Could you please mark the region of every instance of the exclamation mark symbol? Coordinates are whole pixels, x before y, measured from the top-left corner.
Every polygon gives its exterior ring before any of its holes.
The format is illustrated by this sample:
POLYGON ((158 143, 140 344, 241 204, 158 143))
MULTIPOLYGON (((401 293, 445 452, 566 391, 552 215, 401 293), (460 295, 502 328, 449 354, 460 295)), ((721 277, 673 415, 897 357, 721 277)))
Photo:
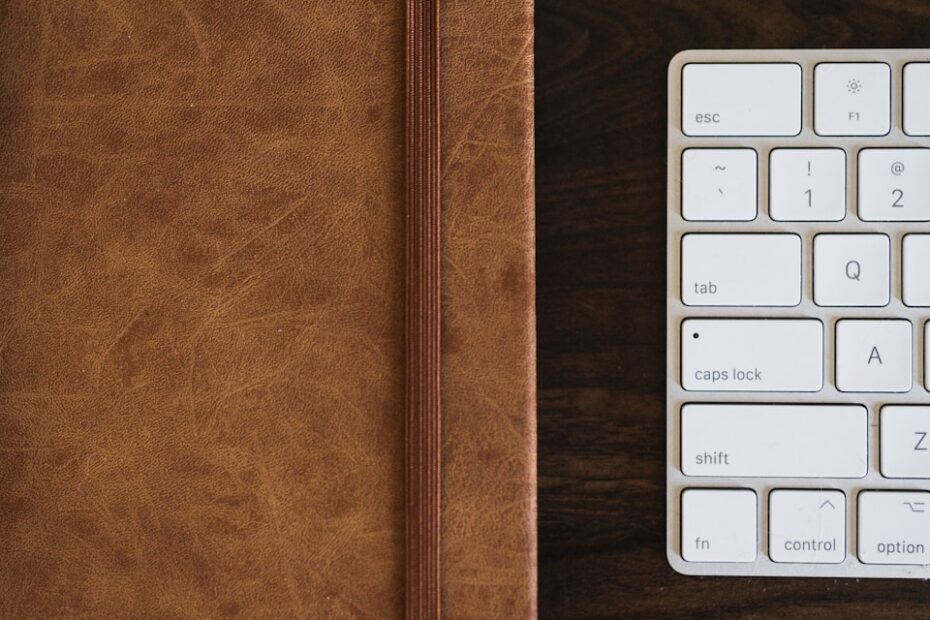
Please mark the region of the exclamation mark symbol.
POLYGON ((811 163, 809 160, 807 163, 807 175, 810 176, 811 174, 811 163))

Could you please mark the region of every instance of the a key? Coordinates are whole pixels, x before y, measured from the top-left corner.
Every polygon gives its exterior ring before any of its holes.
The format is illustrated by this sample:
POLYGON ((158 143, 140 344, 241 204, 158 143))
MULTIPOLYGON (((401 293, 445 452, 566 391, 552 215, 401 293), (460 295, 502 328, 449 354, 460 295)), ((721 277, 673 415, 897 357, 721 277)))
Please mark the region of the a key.
POLYGON ((872 564, 930 564, 930 492, 865 491, 858 493, 858 557, 862 562, 872 564))
POLYGON ((770 319, 688 319, 682 322, 681 343, 682 384, 685 390, 708 391, 773 391, 817 392, 823 387, 823 325, 819 320, 799 319, 774 320, 770 319))
POLYGON ((930 148, 870 148, 859 151, 859 182, 858 205, 859 217, 866 221, 930 221, 930 148))
POLYGON ((745 489, 686 489, 681 496, 682 525, 681 530, 682 557, 688 562, 752 562, 757 556, 757 502, 755 492, 745 489))
POLYGON ((882 475, 889 478, 930 478, 930 406, 894 406, 888 405, 881 408, 880 421, 880 458, 882 475))
POLYGON ((686 149, 682 156, 682 216, 689 221, 751 221, 757 217, 757 157, 755 149, 686 149))
POLYGON ((699 306, 795 306, 801 302, 801 237, 790 234, 688 234, 682 238, 682 300, 686 305, 699 306))
POLYGON ((802 75, 800 66, 793 63, 733 63, 715 64, 693 63, 684 66, 682 74, 682 133, 691 136, 796 136, 801 130, 801 93, 802 75))
POLYGON ((845 392, 908 392, 912 386, 912 327, 910 322, 905 320, 848 320, 838 320, 836 330, 836 388, 845 392))
POLYGON ((686 476, 836 478, 861 478, 867 473, 868 415, 866 408, 858 405, 766 405, 744 404, 685 404, 681 411, 681 467, 686 476))
POLYGON ((840 563, 846 558, 846 505, 845 496, 842 492, 833 490, 781 490, 773 490, 769 495, 769 555, 773 561, 788 563, 840 563))
POLYGON ((846 159, 844 150, 832 148, 816 149, 781 148, 771 151, 769 176, 770 190, 769 211, 772 219, 780 221, 839 221, 845 218, 846 210, 846 159))
POLYGON ((903 129, 908 135, 921 136, 930 135, 930 63, 920 62, 913 62, 905 65, 903 72, 903 129))
POLYGON ((852 234, 820 234, 814 238, 814 295, 815 303, 822 306, 886 306, 890 299, 890 240, 886 235, 852 234))
POLYGON ((891 108, 891 69, 886 63, 820 63, 814 69, 814 127, 817 134, 827 136, 875 136, 887 134, 890 130, 891 108))
POLYGON ((930 234, 909 234, 904 237, 903 244, 903 299, 905 304, 909 306, 922 307, 930 307, 930 234))

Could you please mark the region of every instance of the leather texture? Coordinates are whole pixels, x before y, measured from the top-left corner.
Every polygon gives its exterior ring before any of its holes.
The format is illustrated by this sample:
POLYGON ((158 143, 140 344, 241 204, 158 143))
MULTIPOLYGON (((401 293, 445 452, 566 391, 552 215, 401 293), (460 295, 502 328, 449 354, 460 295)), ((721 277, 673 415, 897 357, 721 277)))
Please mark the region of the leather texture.
POLYGON ((536 615, 535 282, 534 260, 533 5, 528 0, 446 0, 440 13, 441 55, 442 254, 442 402, 443 406, 442 547, 443 615, 452 618, 521 618, 536 615))
MULTIPOLYGON (((13 0, 0 5, 0 208, 0 618, 401 618, 404 586, 403 362, 404 184, 404 2, 397 1, 13 0)), ((442 4, 443 302, 443 617, 510 618, 535 615, 535 408, 533 292, 532 5, 520 0, 447 0, 442 4)))

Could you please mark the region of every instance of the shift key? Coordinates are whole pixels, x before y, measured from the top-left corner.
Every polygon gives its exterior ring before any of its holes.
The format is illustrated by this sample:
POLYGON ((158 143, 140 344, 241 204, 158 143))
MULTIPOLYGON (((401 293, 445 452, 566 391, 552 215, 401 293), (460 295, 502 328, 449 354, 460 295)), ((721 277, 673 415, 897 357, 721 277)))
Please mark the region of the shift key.
POLYGON ((868 410, 862 405, 810 405, 722 404, 689 403, 683 406, 681 412, 681 461, 683 473, 687 476, 836 478, 858 478, 866 476, 868 459, 868 410))
POLYGON ((681 345, 681 378, 683 389, 691 391, 817 392, 823 388, 823 325, 819 320, 809 319, 688 319, 682 322, 681 345))

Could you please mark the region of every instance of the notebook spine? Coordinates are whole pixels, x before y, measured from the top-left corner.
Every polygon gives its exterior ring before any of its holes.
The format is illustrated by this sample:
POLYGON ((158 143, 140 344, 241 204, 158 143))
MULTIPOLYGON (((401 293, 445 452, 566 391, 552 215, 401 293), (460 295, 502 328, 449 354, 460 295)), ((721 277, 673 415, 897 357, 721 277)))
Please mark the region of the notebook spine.
POLYGON ((441 470, 440 335, 440 135, 439 94, 439 0, 408 0, 406 10, 406 280, 405 335, 406 375, 405 381, 406 561, 406 619, 411 620, 434 620, 440 618, 440 480, 441 470))

